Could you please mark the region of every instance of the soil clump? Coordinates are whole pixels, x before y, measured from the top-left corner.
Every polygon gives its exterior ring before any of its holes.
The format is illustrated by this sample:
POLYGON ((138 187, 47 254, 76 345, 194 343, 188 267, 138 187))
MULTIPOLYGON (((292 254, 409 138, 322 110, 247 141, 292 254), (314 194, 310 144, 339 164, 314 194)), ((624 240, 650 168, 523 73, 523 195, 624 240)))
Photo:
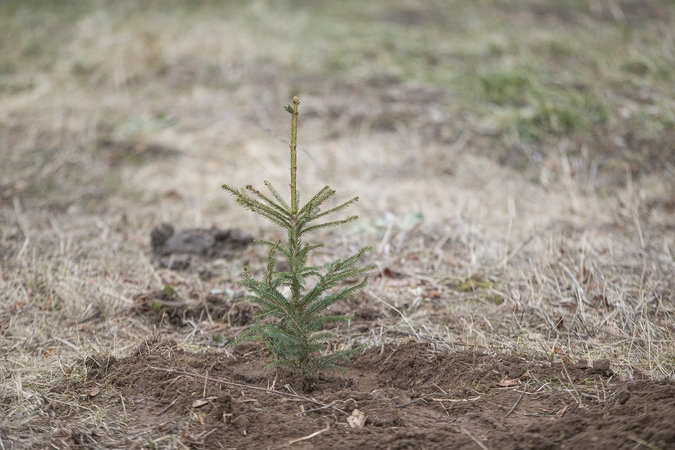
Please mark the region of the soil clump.
POLYGON ((171 269, 179 270, 189 267, 193 256, 197 256, 206 259, 215 259, 220 258, 231 259, 235 257, 237 253, 247 248, 253 241, 253 237, 244 231, 237 229, 222 230, 214 227, 209 229, 189 228, 176 231, 172 225, 167 223, 162 223, 154 228, 151 233, 151 239, 152 251, 161 266, 171 269))

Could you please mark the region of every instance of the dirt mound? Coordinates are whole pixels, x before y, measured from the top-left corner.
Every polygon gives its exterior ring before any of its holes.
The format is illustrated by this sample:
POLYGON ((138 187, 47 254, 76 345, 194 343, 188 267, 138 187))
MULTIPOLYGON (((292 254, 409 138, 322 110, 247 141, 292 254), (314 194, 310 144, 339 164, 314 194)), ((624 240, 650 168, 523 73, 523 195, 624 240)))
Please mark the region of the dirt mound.
MULTIPOLYGON (((664 449, 675 446, 675 384, 670 381, 620 381, 608 371, 513 355, 489 355, 471 351, 451 351, 413 342, 372 348, 353 358, 345 372, 326 373, 306 382, 289 370, 266 370, 267 358, 265 348, 252 342, 229 351, 196 354, 187 352, 168 340, 144 343, 133 355, 123 359, 87 358, 87 379, 80 389, 96 405, 104 407, 110 424, 123 416, 144 432, 135 444, 162 439, 176 439, 195 448, 335 448, 366 448, 387 449, 422 448, 545 449, 564 448, 627 449, 641 445, 664 449), (365 414, 365 426, 359 427, 354 417, 365 414)), ((72 441, 112 444, 111 435, 102 429, 78 430, 72 441)))
POLYGON ((253 237, 244 231, 237 229, 222 230, 217 228, 205 229, 192 228, 175 231, 173 225, 166 223, 162 223, 154 228, 151 233, 151 243, 154 254, 159 261, 161 266, 173 269, 184 269, 190 265, 192 255, 208 259, 224 258, 231 259, 235 256, 237 252, 243 250, 253 243, 253 237))
POLYGON ((196 298, 182 299, 170 285, 161 290, 135 295, 134 300, 134 311, 146 316, 152 323, 159 324, 164 320, 174 325, 180 326, 184 325, 190 320, 201 321, 208 317, 212 320, 220 320, 231 326, 245 326, 251 323, 258 307, 247 302, 239 301, 228 301, 221 295, 208 295, 204 299, 196 298))

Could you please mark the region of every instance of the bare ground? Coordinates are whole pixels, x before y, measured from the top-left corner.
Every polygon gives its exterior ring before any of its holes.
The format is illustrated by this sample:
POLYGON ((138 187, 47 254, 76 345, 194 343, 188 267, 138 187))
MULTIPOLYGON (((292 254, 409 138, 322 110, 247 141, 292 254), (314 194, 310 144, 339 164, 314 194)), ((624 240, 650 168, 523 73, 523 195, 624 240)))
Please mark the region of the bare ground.
MULTIPOLYGON (((178 444, 201 448, 333 448, 338 441, 341 448, 468 448, 537 449, 569 448, 626 449, 642 445, 652 448, 670 448, 675 441, 675 433, 669 425, 673 419, 673 382, 646 380, 623 381, 612 372, 609 361, 595 361, 590 368, 586 363, 554 362, 525 355, 490 355, 478 349, 466 350, 440 342, 431 344, 406 341, 371 348, 352 359, 343 373, 323 374, 308 380, 289 371, 269 371, 264 347, 248 345, 225 351, 188 352, 173 342, 152 339, 122 359, 104 355, 88 356, 79 367, 81 379, 74 387, 50 389, 41 408, 46 414, 31 421, 32 433, 46 433, 42 443, 58 447, 138 448, 178 444), (82 410, 99 411, 97 423, 75 423, 82 410), (361 426, 350 427, 348 417, 364 414, 361 426)), ((20 445, 28 439, 12 435, 5 437, 20 445)))

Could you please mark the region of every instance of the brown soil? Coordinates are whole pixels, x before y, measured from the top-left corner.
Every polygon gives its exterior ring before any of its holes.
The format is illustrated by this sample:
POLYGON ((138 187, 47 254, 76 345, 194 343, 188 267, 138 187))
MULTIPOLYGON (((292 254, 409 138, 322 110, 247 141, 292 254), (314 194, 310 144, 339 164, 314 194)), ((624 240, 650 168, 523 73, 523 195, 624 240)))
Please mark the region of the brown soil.
POLYGON ((163 223, 153 229, 151 235, 151 242, 154 253, 162 267, 179 270, 189 267, 191 262, 191 254, 202 258, 211 259, 222 258, 231 259, 235 257, 237 253, 247 248, 253 241, 252 236, 242 230, 236 229, 222 230, 214 227, 210 229, 181 229, 176 232, 171 224, 163 223))
MULTIPOLYGON (((85 382, 78 388, 78 397, 89 398, 90 408, 106 411, 105 428, 70 428, 69 444, 82 448, 125 446, 130 449, 154 442, 160 437, 177 440, 192 448, 215 448, 261 449, 272 448, 413 449, 529 449, 588 448, 600 449, 671 448, 675 445, 675 384, 670 381, 620 381, 602 360, 589 369, 585 364, 565 365, 529 357, 484 354, 479 351, 456 351, 413 342, 368 349, 350 361, 345 372, 322 374, 307 382, 287 370, 268 370, 265 349, 256 344, 244 344, 229 352, 189 353, 170 341, 160 340, 143 344, 133 355, 122 359, 89 357, 84 363, 88 369, 85 382), (347 418, 357 409, 367 416, 363 428, 348 426, 347 418), (136 431, 117 435, 114 431, 118 422, 136 431)), ((71 414, 69 408, 58 404, 50 405, 56 418, 71 414)), ((58 428, 59 419, 51 419, 51 426, 58 428)))
POLYGON ((156 291, 136 296, 134 310, 147 317, 150 322, 160 326, 164 320, 174 325, 184 325, 193 320, 200 321, 208 319, 222 321, 230 327, 245 326, 250 324, 258 308, 247 302, 238 301, 228 302, 223 299, 221 295, 209 295, 200 300, 196 295, 189 299, 182 299, 175 291, 171 292, 164 291, 156 291))

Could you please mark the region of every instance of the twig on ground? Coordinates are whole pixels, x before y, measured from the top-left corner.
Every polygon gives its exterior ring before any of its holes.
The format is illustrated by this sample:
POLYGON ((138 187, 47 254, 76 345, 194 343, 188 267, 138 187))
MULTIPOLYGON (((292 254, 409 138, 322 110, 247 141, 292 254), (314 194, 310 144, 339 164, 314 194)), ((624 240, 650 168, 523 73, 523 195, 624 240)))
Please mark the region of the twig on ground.
POLYGON ((310 439, 326 431, 330 431, 330 424, 328 424, 324 429, 320 430, 309 435, 304 437, 292 440, 291 440, 287 443, 290 445, 301 441, 310 439))
POLYGON ((529 381, 528 381, 523 391, 518 399, 509 411, 506 413, 505 418, 506 418, 513 412, 520 402, 524 396, 526 394, 529 387, 529 381))
POLYGON ((470 402, 478 400, 482 397, 480 396, 475 396, 477 397, 473 397, 465 399, 459 399, 439 398, 432 398, 432 401, 443 402, 451 402, 455 403, 464 402, 470 402))
POLYGON ((328 404, 326 405, 318 408, 308 409, 310 410, 305 410, 295 414, 297 416, 301 416, 308 413, 313 412, 321 411, 334 406, 335 402, 335 401, 328 404))
POLYGON ((204 439, 211 434, 218 430, 218 428, 213 428, 213 429, 207 432, 205 431, 197 435, 196 438, 201 440, 201 442, 204 442, 204 439))
POLYGON ((336 400, 332 402, 331 403, 321 407, 302 411, 298 413, 296 413, 296 416, 302 416, 303 414, 307 414, 307 413, 320 411, 324 410, 328 408, 333 408, 338 409, 334 407, 336 403, 341 403, 343 404, 349 401, 353 401, 355 404, 356 402, 354 399, 350 398, 349 399, 341 401, 340 400, 336 400))
POLYGON ((478 445, 484 450, 491 450, 486 445, 479 440, 471 433, 466 429, 462 427, 460 427, 461 432, 465 434, 469 437, 478 445))
POLYGON ((661 448, 654 445, 642 439, 638 438, 634 436, 627 436, 628 438, 629 439, 635 442, 652 450, 661 450, 661 448))
POLYGON ((170 408, 176 403, 179 398, 178 396, 177 398, 164 408, 157 414, 160 415, 167 411, 170 408))
MULTIPOLYGON (((324 407, 329 407, 329 406, 321 402, 289 392, 285 392, 264 388, 226 381, 213 378, 209 378, 209 381, 221 384, 252 390, 260 391, 299 399, 324 407)), ((155 370, 192 376, 204 379, 203 375, 178 370, 162 368, 153 366, 148 366, 148 368, 155 370)), ((348 416, 348 413, 333 406, 334 409, 348 416)))
POLYGON ((425 403, 427 397, 429 397, 429 395, 421 397, 420 397, 400 405, 395 406, 395 408, 401 408, 420 402, 424 401, 425 403))
POLYGON ((567 370, 566 366, 567 365, 563 363, 563 369, 570 383, 570 385, 574 391, 577 395, 576 399, 572 394, 572 396, 577 402, 580 407, 581 403, 581 396, 574 384, 567 370))

